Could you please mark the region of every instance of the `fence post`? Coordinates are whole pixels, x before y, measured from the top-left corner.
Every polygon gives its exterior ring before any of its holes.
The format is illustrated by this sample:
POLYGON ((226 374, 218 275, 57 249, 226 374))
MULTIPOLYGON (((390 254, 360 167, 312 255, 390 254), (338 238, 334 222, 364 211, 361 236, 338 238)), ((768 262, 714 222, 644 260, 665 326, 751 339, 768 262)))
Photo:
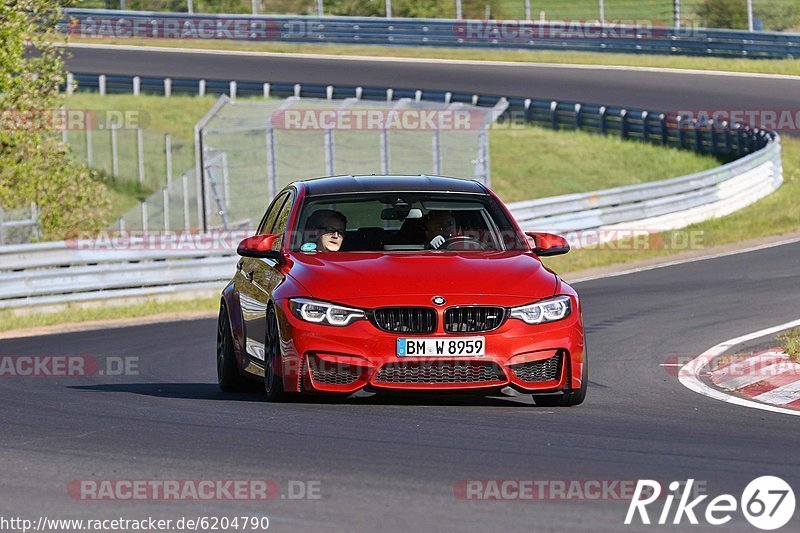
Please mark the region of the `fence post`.
POLYGON ((270 83, 266 82, 268 83, 263 83, 263 97, 266 99, 270 97, 270 83))
POLYGON ((169 200, 169 192, 167 186, 162 189, 163 208, 164 224, 163 230, 168 231, 170 228, 170 223, 169 200))
POLYGON ((390 173, 390 156, 389 147, 388 130, 384 128, 381 130, 380 137, 380 147, 381 169, 382 174, 386 175, 390 173))
POLYGON ((146 232, 148 228, 148 215, 147 206, 146 202, 141 202, 142 227, 142 232, 146 232))
POLYGON ((144 184, 144 164, 143 141, 143 132, 142 128, 137 128, 136 132, 137 134, 137 150, 138 168, 139 182, 144 184))
POLYGON ((60 109, 61 113, 61 130, 62 142, 65 146, 65 148, 69 146, 68 139, 68 127, 67 112, 65 107, 62 105, 60 109))
POLYGON ((172 88, 172 82, 171 78, 165 78, 163 87, 164 91, 164 95, 165 97, 169 97, 171 96, 172 88))
POLYGON ((729 123, 723 120, 723 132, 725 144, 725 155, 730 156, 732 149, 732 137, 729 123))
POLYGON ((277 176, 276 153, 276 142, 274 130, 271 126, 266 131, 267 170, 268 192, 268 196, 270 200, 274 197, 277 191, 277 176))
POLYGON ((659 115, 659 119, 661 128, 661 136, 663 145, 667 145, 669 141, 669 134, 666 116, 663 112, 659 115))
POLYGON ((681 23, 681 11, 680 0, 674 0, 673 3, 674 25, 675 29, 680 29, 681 23))
POLYGON ((682 116, 678 114, 677 118, 678 140, 678 144, 680 148, 684 148, 685 142, 685 138, 684 121, 682 116))
POLYGON ((106 75, 102 74, 98 76, 98 91, 101 96, 104 96, 106 93, 106 75))
POLYGON ((334 152, 333 131, 330 127, 324 130, 324 149, 325 157, 326 175, 330 176, 334 175, 335 169, 334 159, 335 155, 334 152))
POLYGON ((119 168, 118 153, 118 149, 117 126, 115 122, 112 122, 110 130, 111 141, 112 157, 112 174, 114 178, 118 178, 119 168))
POLYGON ((31 202, 31 219, 33 226, 33 235, 37 240, 41 238, 41 227, 39 221, 39 211, 38 206, 35 202, 31 202))
POLYGON ((605 106, 601 106, 599 110, 600 122, 600 134, 607 134, 607 109, 605 106))
POLYGON ((717 146, 718 142, 718 138, 715 121, 712 119, 709 124, 710 128, 711 138, 711 150, 712 154, 716 156, 718 153, 718 148, 717 146))
POLYGON ((441 175, 441 146, 440 131, 437 127, 433 132, 432 141, 433 170, 434 175, 441 175))
POLYGON ((625 108, 620 111, 621 123, 621 139, 628 139, 628 122, 627 120, 628 112, 625 108))
POLYGON ((574 107, 575 117, 575 126, 576 130, 580 130, 582 127, 582 107, 580 103, 576 103, 574 107))
POLYGON ((167 132, 165 135, 165 160, 166 168, 167 188, 171 187, 172 183, 172 150, 171 135, 167 132))
POLYGON ((230 81, 229 84, 229 90, 230 98, 232 101, 236 99, 237 91, 237 82, 235 81, 230 81))
POLYGON ((697 121, 693 121, 694 136, 695 152, 700 153, 702 152, 702 129, 700 123, 697 121))
POLYGON ((226 208, 229 208, 231 203, 230 196, 229 178, 229 174, 227 156, 227 152, 222 152, 221 157, 222 173, 223 187, 224 203, 226 208))
POLYGON ((642 111, 641 117, 642 119, 642 129, 643 139, 645 142, 649 142, 649 130, 648 123, 649 115, 648 111, 642 111))
POLYGON ((550 105, 551 125, 551 129, 557 130, 559 126, 558 123, 558 113, 557 115, 558 101, 551 101, 550 105))
POLYGON ((93 161, 93 157, 92 134, 91 125, 88 120, 85 126, 86 130, 85 136, 86 140, 86 148, 87 162, 87 166, 92 166, 93 161))
POLYGON ((201 79, 198 83, 198 96, 205 96, 206 90, 206 81, 205 79, 201 79))
POLYGON ((66 84, 65 91, 67 95, 72 95, 74 91, 74 74, 70 72, 68 72, 66 78, 66 84))
POLYGON ((133 79, 133 95, 135 96, 139 96, 140 94, 141 82, 141 78, 138 76, 134 76, 133 79))
POLYGON ((191 226, 190 219, 189 197, 188 180, 188 175, 183 173, 182 178, 182 190, 183 210, 184 230, 189 230, 191 226))

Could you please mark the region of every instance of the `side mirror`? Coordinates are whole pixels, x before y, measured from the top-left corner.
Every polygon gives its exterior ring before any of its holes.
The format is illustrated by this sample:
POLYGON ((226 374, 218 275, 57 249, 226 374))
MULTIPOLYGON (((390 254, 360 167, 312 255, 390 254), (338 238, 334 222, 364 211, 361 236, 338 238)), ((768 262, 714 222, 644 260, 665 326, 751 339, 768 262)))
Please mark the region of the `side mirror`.
POLYGON ((558 235, 540 232, 525 232, 525 234, 533 240, 533 251, 539 256, 551 256, 564 254, 570 251, 570 247, 566 239, 558 235))
POLYGON ((258 235, 247 238, 241 241, 237 249, 237 254, 244 257, 263 258, 267 258, 276 260, 280 260, 281 256, 279 251, 271 250, 275 242, 281 235, 271 234, 258 235))

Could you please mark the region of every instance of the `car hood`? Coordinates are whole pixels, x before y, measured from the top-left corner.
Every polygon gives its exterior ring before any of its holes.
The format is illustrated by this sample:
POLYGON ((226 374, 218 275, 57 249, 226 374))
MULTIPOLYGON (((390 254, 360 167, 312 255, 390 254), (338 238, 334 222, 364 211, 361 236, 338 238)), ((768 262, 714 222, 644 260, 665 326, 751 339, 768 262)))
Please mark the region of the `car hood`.
POLYGON ((458 297, 452 303, 467 296, 479 303, 487 297, 501 297, 523 303, 553 295, 557 284, 556 276, 544 268, 539 260, 530 253, 517 252, 467 253, 442 252, 406 253, 353 253, 342 252, 321 254, 291 254, 288 273, 305 287, 314 298, 343 303, 359 304, 370 307, 372 303, 364 300, 376 299, 375 305, 410 304, 420 298, 429 303, 432 296, 458 297))

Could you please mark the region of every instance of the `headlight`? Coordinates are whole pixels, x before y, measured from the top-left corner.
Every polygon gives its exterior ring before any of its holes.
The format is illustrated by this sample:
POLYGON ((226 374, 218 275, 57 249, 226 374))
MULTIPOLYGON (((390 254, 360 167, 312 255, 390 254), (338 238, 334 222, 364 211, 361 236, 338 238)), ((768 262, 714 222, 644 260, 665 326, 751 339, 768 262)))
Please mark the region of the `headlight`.
POLYGON ((294 315, 301 319, 309 322, 334 326, 345 326, 356 320, 367 318, 363 310, 341 306, 325 302, 301 298, 289 300, 289 305, 294 315))
POLYGON ((534 303, 529 305, 512 308, 510 313, 510 317, 522 320, 528 324, 537 324, 555 321, 565 318, 571 313, 571 300, 569 296, 561 295, 534 303))

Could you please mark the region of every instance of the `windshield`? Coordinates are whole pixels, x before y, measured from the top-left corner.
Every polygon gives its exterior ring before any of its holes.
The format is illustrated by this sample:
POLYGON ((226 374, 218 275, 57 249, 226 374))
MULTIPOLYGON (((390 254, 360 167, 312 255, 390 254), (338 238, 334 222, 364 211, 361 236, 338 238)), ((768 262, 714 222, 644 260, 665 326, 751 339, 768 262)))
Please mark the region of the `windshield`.
POLYGON ((380 192, 355 195, 337 195, 306 198, 295 231, 291 250, 310 253, 343 251, 352 252, 401 251, 484 251, 525 250, 523 238, 494 199, 487 195, 408 193, 380 192))

